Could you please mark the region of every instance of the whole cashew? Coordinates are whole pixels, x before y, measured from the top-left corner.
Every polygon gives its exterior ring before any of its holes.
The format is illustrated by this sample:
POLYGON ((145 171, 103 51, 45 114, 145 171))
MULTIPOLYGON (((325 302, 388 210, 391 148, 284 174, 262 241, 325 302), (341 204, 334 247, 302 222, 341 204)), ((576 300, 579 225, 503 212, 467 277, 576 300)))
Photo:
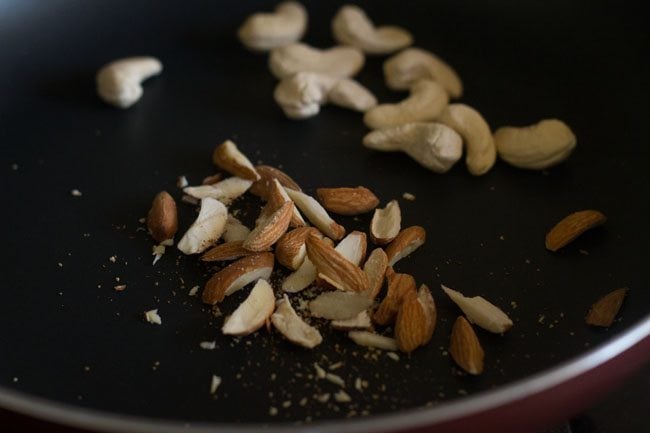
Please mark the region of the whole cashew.
POLYGON ((139 100, 143 93, 141 83, 148 78, 162 72, 162 64, 158 59, 151 57, 130 57, 111 62, 102 67, 97 74, 96 79, 97 91, 100 97, 106 102, 120 108, 127 108, 134 104, 139 100))
POLYGON ((462 138, 454 130, 443 124, 433 122, 431 123, 411 123, 395 127, 373 131, 367 134, 363 140, 363 144, 368 148, 381 151, 403 151, 424 167, 437 173, 443 173, 449 170, 462 156, 462 138))
POLYGON ((496 160, 496 148, 490 127, 480 113, 468 105, 458 103, 448 105, 442 113, 436 120, 452 128, 460 134, 465 144, 466 158, 466 164, 471 174, 476 175, 481 175, 486 173, 494 164, 496 160))
POLYGON ((342 44, 352 45, 359 48, 365 52, 371 54, 388 54, 408 46, 414 42, 411 34, 403 28, 394 26, 389 26, 375 27, 373 23, 361 8, 351 5, 344 5, 337 13, 332 22, 332 29, 335 39, 342 44))
POLYGON ((287 117, 295 119, 307 118, 318 114, 321 105, 330 102, 343 107, 360 111, 364 111, 377 104, 375 97, 365 88, 355 81, 347 78, 339 78, 311 72, 301 72, 284 79, 277 85, 274 94, 277 103, 281 106, 287 117))
POLYGON ((381 104, 365 113, 364 120, 365 124, 372 129, 377 129, 391 127, 414 122, 431 121, 440 115, 448 103, 448 96, 446 92, 439 83, 429 80, 421 80, 412 85, 409 97, 397 104, 381 104))
POLYGON ((557 119, 547 119, 527 127, 502 127, 497 130, 494 135, 497 151, 501 159, 516 167, 527 169, 534 169, 541 170, 555 165, 566 159, 576 147, 576 137, 568 126, 563 122, 557 119))
POLYGON ((315 72, 337 77, 350 77, 355 75, 363 66, 365 59, 361 51, 353 47, 337 46, 324 50, 318 49, 302 43, 296 43, 272 50, 269 60, 269 66, 271 71, 279 80, 293 75, 299 72, 315 72))
POLYGON ((395 90, 404 90, 409 88, 411 84, 420 79, 430 79, 439 82, 445 89, 452 98, 460 98, 463 92, 463 86, 460 78, 451 66, 432 53, 418 48, 408 48, 385 61, 383 66, 386 82, 388 87, 395 90))
POLYGON ((253 50, 266 51, 276 47, 284 46, 297 41, 301 39, 306 30, 308 17, 305 9, 300 3, 293 1, 288 1, 279 4, 276 8, 274 13, 257 13, 249 16, 238 30, 238 35, 241 42, 247 47, 253 50))

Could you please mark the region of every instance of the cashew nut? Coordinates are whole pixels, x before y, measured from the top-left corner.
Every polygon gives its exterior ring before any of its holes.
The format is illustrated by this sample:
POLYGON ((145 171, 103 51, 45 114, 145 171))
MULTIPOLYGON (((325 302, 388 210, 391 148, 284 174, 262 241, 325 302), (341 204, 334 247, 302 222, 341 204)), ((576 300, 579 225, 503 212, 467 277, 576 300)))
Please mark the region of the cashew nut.
POLYGON ((254 50, 265 51, 292 43, 300 40, 306 30, 308 17, 305 9, 300 3, 293 1, 288 1, 279 4, 276 8, 274 13, 256 13, 248 17, 239 29, 238 34, 240 41, 247 47, 254 50))
POLYGON ((443 173, 447 171, 462 157, 462 140, 459 134, 447 126, 440 123, 411 123, 395 127, 373 131, 366 135, 363 140, 363 144, 368 148, 381 151, 403 151, 424 167, 438 173, 443 173))
POLYGON ((441 59, 432 53, 418 48, 408 48, 385 61, 383 66, 386 82, 388 87, 394 90, 406 90, 416 81, 422 79, 429 79, 439 82, 452 98, 457 98, 461 97, 463 90, 462 81, 453 68, 441 59))
POLYGON ((353 47, 337 46, 323 50, 301 43, 296 43, 272 50, 269 59, 269 66, 271 71, 279 80, 293 75, 299 72, 314 72, 321 73, 335 77, 350 77, 355 75, 363 66, 365 59, 361 51, 353 47))
POLYGON ((364 120, 365 124, 372 129, 377 129, 397 126, 414 122, 431 121, 440 115, 448 103, 448 95, 441 85, 436 82, 429 80, 422 80, 413 84, 411 88, 409 97, 397 104, 381 104, 365 113, 364 120))
POLYGON ((96 77, 97 91, 100 97, 106 102, 120 108, 127 108, 134 104, 139 100, 143 93, 141 83, 148 78, 162 72, 162 65, 160 61, 153 57, 131 57, 121 59, 108 63, 100 69, 96 77))
POLYGON ((576 146, 576 137, 568 126, 563 122, 557 119, 547 119, 526 127, 501 127, 495 132, 494 137, 497 151, 501 159, 518 168, 541 170, 555 165, 566 159, 576 146))
POLYGON ((466 164, 471 174, 476 175, 481 175, 486 173, 494 164, 496 160, 496 148, 490 127, 480 113, 468 105, 458 103, 448 105, 441 115, 435 120, 452 128, 460 134, 465 144, 466 160, 466 164))
POLYGON ((347 108, 359 111, 365 111, 377 104, 376 98, 364 87, 354 80, 345 78, 341 79, 327 75, 309 72, 300 72, 288 78, 283 79, 276 87, 274 94, 277 103, 281 106, 288 118, 301 119, 316 115, 320 110, 320 106, 328 102, 347 108))
POLYGON ((352 45, 370 54, 388 54, 413 44, 413 39, 411 34, 403 28, 395 26, 389 26, 375 27, 373 23, 361 8, 353 5, 344 5, 337 13, 332 22, 332 29, 335 39, 342 44, 352 45))

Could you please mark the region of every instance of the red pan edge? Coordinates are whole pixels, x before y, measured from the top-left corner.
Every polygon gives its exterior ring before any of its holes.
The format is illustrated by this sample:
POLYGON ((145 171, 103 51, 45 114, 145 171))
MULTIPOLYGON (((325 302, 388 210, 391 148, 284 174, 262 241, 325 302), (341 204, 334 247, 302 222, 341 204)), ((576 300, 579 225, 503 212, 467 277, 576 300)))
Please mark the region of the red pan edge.
POLYGON ((223 432, 252 433, 263 429, 271 433, 304 431, 329 433, 384 432, 413 432, 446 433, 463 432, 486 433, 490 432, 515 433, 537 431, 563 421, 588 407, 650 360, 650 314, 636 325, 615 339, 563 364, 492 391, 487 391, 433 408, 412 410, 362 419, 297 425, 293 424, 261 425, 242 425, 155 420, 75 407, 32 396, 0 387, 0 406, 19 413, 57 423, 92 430, 110 432, 142 432, 169 433, 181 430, 194 433, 223 432))

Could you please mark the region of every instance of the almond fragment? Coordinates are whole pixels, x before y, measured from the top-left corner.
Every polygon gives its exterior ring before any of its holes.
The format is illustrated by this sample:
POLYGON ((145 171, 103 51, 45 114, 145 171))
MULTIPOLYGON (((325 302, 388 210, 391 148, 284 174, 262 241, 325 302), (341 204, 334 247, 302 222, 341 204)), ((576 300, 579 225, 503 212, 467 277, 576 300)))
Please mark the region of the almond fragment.
POLYGON ((315 227, 299 227, 285 233, 277 242, 275 246, 275 255, 278 262, 284 266, 292 270, 297 270, 303 262, 306 255, 306 248, 305 244, 307 235, 314 232, 317 236, 320 233, 315 227))
POLYGON ((407 293, 411 292, 415 293, 416 289, 416 284, 414 279, 410 274, 394 273, 390 266, 387 271, 388 288, 386 296, 373 314, 373 321, 380 325, 387 325, 394 320, 399 310, 402 301, 407 293))
POLYGON ((401 231, 397 236, 386 248, 386 254, 388 258, 388 262, 390 266, 394 266, 398 261, 407 256, 424 244, 426 237, 426 232, 424 228, 420 226, 411 226, 401 231))
POLYGON ((484 352, 476 335, 470 323, 463 317, 459 316, 456 320, 453 326, 451 335, 449 351, 453 359, 462 369, 471 374, 475 375, 482 374, 484 367, 484 352))
POLYGON ((369 290, 365 293, 369 298, 374 300, 380 292, 383 285, 384 278, 388 264, 388 257, 382 248, 375 248, 372 252, 364 264, 363 270, 369 278, 369 290))
POLYGON ((547 249, 554 252, 564 247, 586 231, 592 228, 596 227, 605 223, 607 219, 605 215, 599 211, 595 210, 584 210, 582 211, 574 212, 563 219, 558 223, 547 233, 545 243, 547 249))
POLYGON ((252 181, 238 177, 231 177, 214 184, 197 186, 191 186, 183 189, 184 193, 194 198, 201 199, 208 197, 218 200, 227 205, 247 191, 252 184, 252 181))
POLYGON ((202 185, 212 185, 217 183, 222 180, 224 174, 220 173, 215 173, 217 174, 210 175, 206 177, 202 180, 202 185))
POLYGON ((242 246, 243 241, 231 241, 233 242, 228 242, 215 246, 206 252, 201 256, 201 260, 206 262, 221 261, 228 261, 238 259, 238 258, 250 255, 254 253, 242 246))
MULTIPOLYGON (((268 218, 271 214, 285 203, 285 202, 292 201, 277 179, 273 179, 271 182, 271 186, 268 191, 267 203, 263 209, 258 220, 261 219, 268 218)), ((291 227, 302 227, 307 225, 301 214, 297 207, 294 206, 290 224, 291 227)))
POLYGON ((241 336, 248 335, 258 330, 268 321, 274 310, 275 306, 275 298, 273 290, 269 283, 265 279, 260 279, 251 290, 248 296, 225 321, 222 330, 223 334, 241 336))
POLYGON ((612 325, 621 307, 628 290, 628 288, 619 288, 609 293, 601 298, 595 303, 591 307, 586 316, 585 320, 588 325, 604 327, 608 327, 612 325))
POLYGON ((296 293, 310 286, 315 280, 317 276, 317 270, 313 263, 309 259, 308 257, 305 257, 300 267, 283 281, 282 286, 283 291, 290 293, 296 293))
POLYGON ((355 318, 359 314, 371 306, 372 301, 363 295, 358 293, 337 291, 330 291, 321 294, 313 300, 309 302, 309 309, 312 316, 332 320, 343 320, 355 318))
POLYGON ((338 289, 343 290, 357 292, 362 292, 368 289, 369 285, 368 277, 360 268, 346 258, 339 252, 325 242, 311 233, 306 240, 307 255, 318 271, 320 277, 338 289))
POLYGON ((267 219, 266 219, 252 231, 243 243, 243 247, 251 251, 263 251, 267 249, 277 241, 286 231, 289 225, 294 206, 291 201, 287 201, 267 219))
POLYGON ((372 325, 370 317, 367 310, 364 310, 356 316, 350 319, 336 320, 331 321, 331 325, 334 329, 341 330, 367 329, 371 329, 372 325))
POLYGON ((192 254, 201 253, 218 241, 224 230, 227 218, 227 208, 219 201, 208 197, 201 200, 201 206, 199 214, 197 218, 184 235, 179 242, 177 246, 179 250, 186 254, 192 254))
POLYGON ((178 228, 178 221, 176 204, 172 196, 165 191, 160 191, 155 197, 147 218, 147 226, 150 234, 158 243, 173 238, 178 228))
POLYGON ((214 305, 221 301, 227 296, 242 288, 248 284, 259 279, 269 279, 273 270, 274 258, 273 254, 269 252, 263 252, 244 257, 224 268, 211 277, 206 284, 202 296, 203 303, 214 305))
POLYGON ((350 331, 348 335, 356 344, 364 346, 376 348, 384 350, 392 351, 399 350, 395 339, 377 334, 369 331, 350 331))
POLYGON ((445 286, 441 285, 442 289, 450 298, 463 312, 467 317, 468 320, 484 329, 494 333, 503 333, 510 329, 513 325, 512 321, 503 311, 480 296, 476 296, 471 298, 466 297, 461 293, 445 286))
POLYGON ((251 230, 247 227, 239 220, 230 214, 229 213, 226 223, 223 235, 222 236, 225 242, 243 241, 247 238, 251 230))
POLYGON ((289 188, 285 188, 285 190, 294 203, 307 218, 312 223, 326 236, 334 240, 340 240, 345 234, 345 228, 338 224, 332 219, 324 208, 312 197, 299 191, 293 190, 289 188))
POLYGON ((365 187, 360 186, 355 188, 344 187, 336 188, 321 188, 317 189, 317 195, 319 200, 325 209, 336 214, 349 216, 362 214, 370 211, 377 207, 379 200, 373 192, 365 187))
POLYGON ((234 175, 248 180, 255 181, 259 180, 260 176, 250 161, 237 147, 235 143, 230 140, 226 140, 216 148, 213 154, 213 161, 216 166, 234 175))
POLYGON ((392 241, 399 233, 401 225, 401 213, 399 204, 396 200, 392 200, 382 209, 376 209, 373 216, 370 227, 370 232, 371 238, 375 244, 381 245, 385 245, 392 241))
POLYGON ((435 326, 436 315, 435 304, 428 288, 424 284, 417 293, 414 291, 408 291, 404 296, 398 312, 395 324, 395 337, 399 349, 404 352, 411 352, 418 347, 423 346, 431 340, 435 326))
POLYGON ((299 186, 292 178, 282 171, 274 167, 266 165, 259 165, 254 168, 260 176, 260 179, 253 183, 250 189, 251 193, 267 201, 267 199, 272 180, 277 179, 282 186, 298 191, 302 191, 299 186))
POLYGON ((365 258, 367 246, 367 238, 365 233, 358 231, 354 231, 350 233, 338 243, 335 249, 337 251, 344 257, 355 265, 359 265, 365 258))
POLYGON ((271 321, 277 330, 286 338, 290 341, 298 345, 308 348, 313 348, 322 342, 322 337, 317 329, 307 324, 304 320, 299 317, 291 305, 289 299, 285 293, 282 299, 278 300, 276 304, 276 310, 271 317, 271 321))

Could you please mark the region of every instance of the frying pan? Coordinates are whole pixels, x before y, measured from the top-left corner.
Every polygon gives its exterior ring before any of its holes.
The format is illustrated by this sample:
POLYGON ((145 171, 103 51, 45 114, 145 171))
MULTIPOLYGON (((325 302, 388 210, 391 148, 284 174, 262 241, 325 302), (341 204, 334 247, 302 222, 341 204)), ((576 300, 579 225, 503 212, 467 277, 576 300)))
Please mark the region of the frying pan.
MULTIPOLYGON (((564 119, 577 134, 579 145, 568 162, 544 172, 521 171, 500 162, 484 177, 471 177, 461 161, 447 175, 434 175, 403 155, 373 153, 359 144, 366 131, 359 114, 331 107, 308 121, 288 121, 271 98, 275 83, 266 66, 266 56, 248 52, 235 40, 236 28, 250 12, 272 9, 270 2, 62 1, 0 1, 1 182, 4 187, 2 269, 3 300, 0 306, 0 403, 6 408, 66 424, 107 431, 254 431, 264 424, 272 431, 521 431, 540 429, 574 414, 641 366, 650 356, 650 330, 646 224, 649 191, 646 105, 649 95, 646 19, 635 4, 592 1, 467 2, 461 1, 359 2, 376 22, 403 25, 414 33, 417 45, 437 53, 460 71, 466 90, 462 100, 482 112, 492 127, 529 124, 550 116, 564 119), (432 287, 440 318, 432 344, 396 361, 381 353, 375 357, 323 325, 325 343, 311 351, 292 346, 275 333, 260 332, 237 341, 220 335, 221 320, 187 292, 195 285, 202 285, 214 270, 172 251, 152 267, 151 242, 140 223, 154 194, 164 188, 180 198, 175 179, 183 174, 194 184, 212 172, 210 150, 230 137, 254 160, 281 167, 310 192, 321 186, 368 186, 385 202, 410 191, 417 199, 402 202, 404 226, 419 224, 427 229, 428 243, 397 267, 432 287), (460 374, 445 351, 453 321, 459 312, 437 288, 441 282, 471 295, 484 295, 507 311, 516 325, 504 336, 477 331, 486 352, 486 372, 477 378, 460 374), (164 61, 164 74, 146 83, 143 100, 125 112, 105 105, 95 95, 94 74, 106 61, 130 55, 153 55, 164 61), (609 216, 608 223, 556 254, 544 250, 544 233, 564 215, 583 208, 597 208, 609 216), (583 316, 592 301, 622 285, 631 288, 617 322, 605 331, 586 327, 583 316), (317 402, 312 395, 337 391, 335 385, 312 378, 314 361, 325 367, 339 362, 352 403, 317 402), (157 307, 164 323, 159 327, 142 322, 142 312, 157 307), (215 396, 208 394, 211 375, 224 378, 215 396), (369 383, 360 393, 352 385, 358 376, 369 383), (216 350, 200 350, 200 341, 216 341, 216 350), (114 292, 115 284, 128 284, 125 292, 114 292)), ((328 24, 339 2, 305 2, 311 18, 306 42, 323 47, 333 44, 328 24)), ((382 57, 370 57, 358 78, 383 101, 397 101, 405 96, 385 89, 381 72, 382 57)), ((224 301, 220 308, 227 314, 244 298, 245 291, 224 301)), ((367 217, 338 220, 349 229, 367 227, 367 217)), ((181 227, 187 227, 195 215, 192 207, 180 206, 181 227)), ((241 203, 250 224, 260 206, 256 201, 241 203)))

